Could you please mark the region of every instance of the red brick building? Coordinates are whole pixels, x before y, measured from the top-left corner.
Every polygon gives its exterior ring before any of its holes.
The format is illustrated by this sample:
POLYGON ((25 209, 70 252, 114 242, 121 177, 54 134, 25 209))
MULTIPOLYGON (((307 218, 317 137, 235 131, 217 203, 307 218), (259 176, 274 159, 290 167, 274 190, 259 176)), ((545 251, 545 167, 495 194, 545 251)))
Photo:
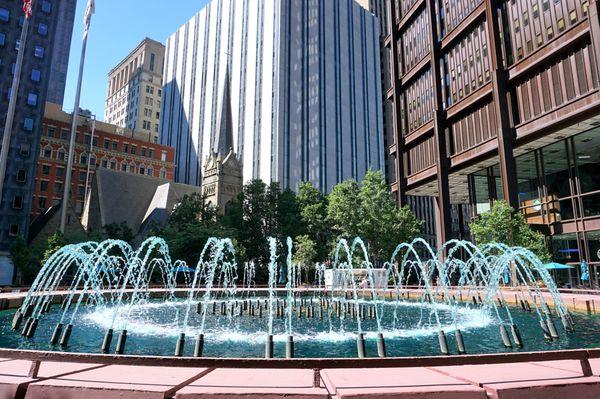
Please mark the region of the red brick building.
MULTIPOLYGON (((81 114, 79 118, 74 156, 71 191, 73 207, 79 216, 82 211, 86 193, 96 169, 100 167, 127 173, 134 173, 172 180, 174 172, 174 148, 158 144, 156 135, 131 131, 112 125, 97 121, 92 135, 93 118, 81 114)), ((69 136, 71 125, 71 115, 63 111, 58 104, 47 103, 43 122, 32 209, 32 219, 52 205, 62 201, 65 171, 68 157, 69 136)))

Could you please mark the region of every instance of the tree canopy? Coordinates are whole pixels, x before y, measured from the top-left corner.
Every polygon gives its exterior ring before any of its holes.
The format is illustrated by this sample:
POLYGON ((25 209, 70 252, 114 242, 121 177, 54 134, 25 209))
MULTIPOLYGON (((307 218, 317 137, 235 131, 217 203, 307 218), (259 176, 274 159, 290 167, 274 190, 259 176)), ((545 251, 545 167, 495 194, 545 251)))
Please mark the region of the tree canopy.
POLYGON ((549 261, 551 258, 544 240, 544 237, 540 232, 534 231, 526 221, 523 213, 516 210, 511 207, 504 201, 494 201, 491 211, 480 214, 470 225, 470 230, 474 240, 478 245, 483 245, 489 243, 503 243, 510 246, 516 246, 523 247, 530 250, 540 258, 544 262, 549 261))

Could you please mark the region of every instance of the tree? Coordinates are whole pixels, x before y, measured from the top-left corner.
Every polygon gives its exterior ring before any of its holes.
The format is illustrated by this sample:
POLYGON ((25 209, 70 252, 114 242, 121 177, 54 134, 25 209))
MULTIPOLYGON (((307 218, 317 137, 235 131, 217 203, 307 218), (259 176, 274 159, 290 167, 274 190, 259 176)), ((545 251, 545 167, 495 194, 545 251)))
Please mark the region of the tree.
POLYGON ((479 245, 483 245, 489 243, 503 243, 510 246, 519 246, 530 250, 545 263, 551 259, 542 234, 531 229, 530 225, 526 221, 524 215, 511 207, 504 201, 494 201, 491 211, 479 215, 477 219, 472 222, 469 227, 475 241, 479 245))
POLYGON ((67 244, 67 241, 64 235, 59 231, 48 237, 46 249, 45 249, 41 263, 45 264, 48 259, 57 251, 67 244))
POLYGON ((335 235, 339 238, 353 239, 361 234, 360 227, 360 197, 359 199, 360 189, 357 182, 353 179, 349 179, 336 185, 329 196, 329 200, 327 212, 331 227, 335 235))
POLYGON ((286 188, 279 197, 278 208, 278 237, 284 240, 288 237, 294 238, 303 233, 303 224, 301 218, 300 210, 297 198, 295 192, 288 188, 286 188))
POLYGON ((108 239, 122 240, 131 244, 135 236, 132 229, 128 226, 126 222, 122 221, 124 222, 118 223, 112 223, 104 226, 104 231, 108 239))
POLYGON ((301 235, 296 238, 295 252, 293 256, 293 262, 307 267, 313 264, 318 256, 315 242, 307 235, 301 235))
POLYGON ((188 194, 183 196, 178 204, 174 208, 169 218, 169 225, 172 227, 183 227, 196 220, 207 221, 213 220, 216 218, 217 210, 210 203, 206 202, 206 196, 197 192, 192 194, 188 194))
POLYGON ((17 284, 24 285, 28 285, 32 283, 39 271, 40 263, 39 254, 38 254, 28 246, 25 240, 22 236, 18 236, 11 246, 10 251, 13 263, 16 269, 17 273, 14 280, 17 284))
POLYGON ((383 175, 380 171, 368 170, 359 192, 360 207, 359 213, 360 217, 359 226, 360 236, 367 242, 370 256, 375 260, 382 260, 386 257, 390 256, 395 247, 402 242, 411 241, 421 233, 422 222, 418 220, 408 207, 400 208, 393 202, 383 175))
POLYGON ((243 186, 242 209, 242 216, 241 229, 239 233, 239 238, 240 244, 246 248, 246 255, 248 260, 254 260, 260 265, 266 265, 269 260, 269 251, 267 243, 267 238, 265 234, 265 223, 267 202, 265 193, 266 191, 266 185, 262 180, 255 179, 243 186))
POLYGON ((327 198, 319 190, 315 188, 311 182, 303 182, 300 186, 297 198, 300 216, 303 226, 303 233, 307 235, 313 242, 317 243, 317 260, 323 260, 327 258, 329 250, 328 246, 331 236, 331 231, 329 228, 327 218, 327 198))

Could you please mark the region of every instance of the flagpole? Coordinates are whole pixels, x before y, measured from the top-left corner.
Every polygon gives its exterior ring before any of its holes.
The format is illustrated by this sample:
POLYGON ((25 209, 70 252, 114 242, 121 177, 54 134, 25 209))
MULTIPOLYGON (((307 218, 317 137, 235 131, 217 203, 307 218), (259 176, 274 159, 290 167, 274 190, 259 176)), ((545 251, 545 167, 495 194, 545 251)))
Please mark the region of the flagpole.
POLYGON ((0 205, 1 207, 3 196, 3 189, 10 147, 15 112, 18 95, 22 66, 25 50, 29 24, 29 17, 27 14, 24 19, 20 37, 19 46, 11 89, 11 94, 8 107, 2 141, 2 147, 0 153, 0 205))
POLYGON ((70 137, 68 159, 64 183, 64 188, 61 207, 60 228, 60 232, 64 234, 65 230, 71 183, 71 179, 73 163, 73 157, 77 126, 78 124, 80 98, 86 51, 89 24, 85 29, 83 38, 81 55, 79 69, 78 81, 76 91, 75 101, 73 110, 70 137))

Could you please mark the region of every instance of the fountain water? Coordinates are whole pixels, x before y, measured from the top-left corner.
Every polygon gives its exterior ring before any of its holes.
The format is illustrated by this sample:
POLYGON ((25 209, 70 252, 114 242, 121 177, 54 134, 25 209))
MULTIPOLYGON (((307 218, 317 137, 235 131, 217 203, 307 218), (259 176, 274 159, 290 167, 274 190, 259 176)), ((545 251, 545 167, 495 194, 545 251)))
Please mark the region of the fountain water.
POLYGON ((21 331, 25 339, 33 339, 40 328, 48 328, 42 319, 53 313, 57 321, 50 339, 52 345, 68 346, 74 329, 80 328, 82 315, 106 315, 102 326, 106 328, 100 348, 101 352, 110 352, 114 331, 120 331, 115 350, 117 354, 124 353, 131 327, 138 335, 140 320, 157 308, 164 309, 164 329, 176 335, 175 356, 184 356, 186 335, 195 334, 194 356, 203 356, 206 333, 217 339, 216 333, 234 332, 244 337, 250 329, 266 336, 265 357, 274 357, 274 341, 282 339, 286 342, 286 357, 295 357, 295 338, 302 340, 323 336, 347 338, 354 335, 357 357, 367 357, 367 341, 375 340, 379 357, 387 357, 386 341, 397 341, 412 335, 436 335, 441 354, 452 353, 445 334, 454 332, 457 354, 467 353, 463 332, 475 329, 480 320, 468 321, 476 315, 499 328, 501 345, 507 349, 524 347, 522 331, 517 325, 524 315, 537 321, 539 332, 528 330, 527 334, 540 334, 550 342, 559 340, 560 335, 554 320, 558 320, 568 334, 574 331, 574 323, 551 277, 537 257, 526 249, 493 244, 478 247, 469 242, 453 240, 434 251, 422 238, 398 245, 388 261, 377 267, 371 262, 366 245, 359 237, 350 242, 342 238, 336 245, 332 265, 317 264, 314 269, 315 284, 309 288, 302 286, 302 274, 308 282, 310 274, 306 266, 292 263, 293 242, 287 238, 287 255, 279 262, 277 239, 269 238, 268 284, 263 288, 256 284, 256 265, 252 262, 241 265, 242 282, 238 282, 238 267, 232 240, 212 238, 208 240, 193 270, 183 262, 172 260, 165 242, 159 238, 148 238, 136 251, 123 241, 111 240, 64 246, 44 264, 12 321, 12 329, 21 331), (61 309, 53 311, 51 306, 60 299, 61 309), (511 306, 510 302, 521 305, 521 311, 511 306), (332 272, 332 281, 328 281, 327 272, 332 272))

